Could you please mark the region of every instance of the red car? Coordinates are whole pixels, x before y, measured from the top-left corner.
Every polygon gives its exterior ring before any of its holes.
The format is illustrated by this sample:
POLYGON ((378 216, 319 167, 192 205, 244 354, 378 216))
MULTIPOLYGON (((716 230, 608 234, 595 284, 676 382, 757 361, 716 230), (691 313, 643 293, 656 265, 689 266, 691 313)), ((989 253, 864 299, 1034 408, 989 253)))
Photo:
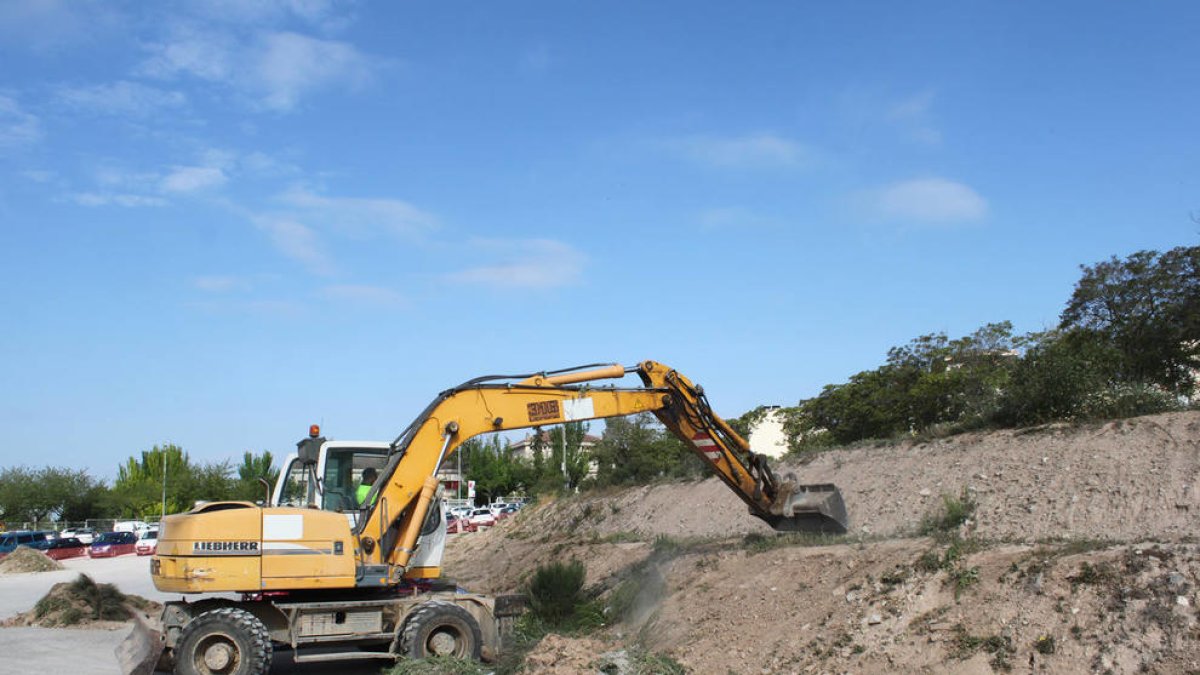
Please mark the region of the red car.
POLYGON ((110 532, 99 535, 89 548, 88 554, 90 558, 112 557, 134 553, 137 540, 137 535, 133 532, 110 532))
POLYGON ((158 530, 151 529, 144 532, 138 540, 134 550, 138 556, 153 555, 156 553, 158 530))
POLYGON ((472 532, 477 531, 478 527, 470 522, 466 518, 454 517, 447 518, 447 533, 455 533, 472 532))
POLYGON ((48 548, 44 553, 49 557, 55 560, 61 560, 85 555, 87 548, 79 539, 72 537, 60 538, 51 541, 48 548))

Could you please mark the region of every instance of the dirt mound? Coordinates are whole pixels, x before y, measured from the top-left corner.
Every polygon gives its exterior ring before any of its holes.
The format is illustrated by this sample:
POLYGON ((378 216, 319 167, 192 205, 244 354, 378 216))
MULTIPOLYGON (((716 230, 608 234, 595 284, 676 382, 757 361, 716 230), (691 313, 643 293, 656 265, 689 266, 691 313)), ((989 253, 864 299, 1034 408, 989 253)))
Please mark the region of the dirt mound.
POLYGON ((5 626, 80 627, 113 628, 122 625, 133 618, 134 611, 155 615, 162 607, 158 604, 136 595, 122 594, 113 584, 98 584, 88 576, 81 574, 75 581, 55 584, 47 594, 29 611, 11 618, 4 622, 5 626))
POLYGON ((0 561, 0 574, 8 574, 53 571, 65 569, 65 567, 57 561, 50 558, 40 551, 24 546, 20 546, 0 561))
POLYGON ((531 507, 487 531, 455 537, 446 551, 445 570, 466 586, 486 592, 511 592, 541 563, 572 558, 586 561, 589 592, 602 598, 636 597, 635 610, 594 635, 548 641, 532 652, 538 668, 550 668, 559 655, 582 672, 595 670, 601 656, 628 648, 661 653, 695 672, 867 672, 989 673, 996 672, 1200 672, 1200 549, 1194 537, 1200 512, 1200 412, 1186 412, 1089 425, 1057 425, 821 453, 803 464, 781 467, 808 483, 835 482, 842 490, 853 524, 846 537, 778 535, 747 513, 745 505, 717 480, 649 486, 581 495, 531 507), (944 496, 972 507, 967 523, 923 536, 923 526, 950 512, 944 496))
POLYGON ((599 672, 595 664, 599 655, 607 649, 602 642, 589 638, 574 638, 551 634, 542 639, 526 658, 523 672, 545 675, 574 675, 578 673, 599 672))

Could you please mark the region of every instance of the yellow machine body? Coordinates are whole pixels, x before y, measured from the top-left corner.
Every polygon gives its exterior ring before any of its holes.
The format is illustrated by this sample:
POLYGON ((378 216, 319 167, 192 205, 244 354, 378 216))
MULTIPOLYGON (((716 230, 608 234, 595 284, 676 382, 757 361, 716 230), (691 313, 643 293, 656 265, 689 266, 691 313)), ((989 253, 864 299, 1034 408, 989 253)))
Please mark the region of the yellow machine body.
POLYGON ((183 593, 232 592, 252 593, 276 590, 301 590, 354 587, 356 578, 354 539, 345 516, 335 512, 289 507, 263 508, 247 502, 223 502, 203 506, 188 513, 167 517, 161 526, 156 553, 151 565, 154 584, 159 591, 183 593))

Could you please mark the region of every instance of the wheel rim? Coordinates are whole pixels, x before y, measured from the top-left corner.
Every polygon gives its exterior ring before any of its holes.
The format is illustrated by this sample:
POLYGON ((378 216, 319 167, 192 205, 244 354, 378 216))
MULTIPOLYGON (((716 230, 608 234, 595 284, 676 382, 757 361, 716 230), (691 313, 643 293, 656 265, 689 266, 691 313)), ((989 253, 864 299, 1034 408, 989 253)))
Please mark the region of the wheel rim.
POLYGON ((214 675, 222 675, 236 671, 241 661, 241 653, 232 637, 223 633, 215 633, 198 641, 193 652, 193 660, 197 672, 214 675))
POLYGON ((432 632, 426 642, 427 652, 432 655, 439 656, 465 656, 465 640, 460 632, 448 626, 443 626, 432 632))

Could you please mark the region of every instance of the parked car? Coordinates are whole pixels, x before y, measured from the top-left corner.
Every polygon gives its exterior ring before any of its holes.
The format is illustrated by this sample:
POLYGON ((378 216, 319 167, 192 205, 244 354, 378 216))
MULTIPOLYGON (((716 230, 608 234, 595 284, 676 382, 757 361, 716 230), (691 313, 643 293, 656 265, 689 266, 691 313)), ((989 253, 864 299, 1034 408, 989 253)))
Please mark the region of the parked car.
POLYGON ((141 520, 132 520, 128 521, 118 521, 113 524, 113 532, 120 532, 124 531, 133 532, 139 535, 144 532, 150 529, 152 526, 141 520))
POLYGON ((45 531, 14 531, 0 535, 0 556, 9 554, 19 546, 25 546, 44 551, 49 548, 52 533, 45 531))
POLYGON ((450 516, 447 520, 447 533, 454 533, 473 532, 477 530, 477 526, 471 523, 468 518, 450 516))
POLYGON ((135 546, 135 551, 138 556, 149 555, 154 555, 156 551, 158 533, 158 529, 149 529, 142 533, 135 546))
POLYGON ((473 525, 477 526, 492 526, 496 524, 496 518, 490 508, 484 507, 473 509, 467 520, 473 525))
POLYGON ((137 535, 133 532, 125 531, 123 532, 112 532, 100 534, 90 546, 88 553, 91 558, 112 557, 134 553, 137 540, 137 535))
POLYGON ((50 542, 46 555, 52 559, 59 560, 83 556, 87 553, 87 546, 76 537, 59 537, 50 542))
POLYGON ((96 534, 94 528, 81 528, 65 530, 58 535, 62 538, 76 538, 85 545, 89 545, 94 541, 96 534))

